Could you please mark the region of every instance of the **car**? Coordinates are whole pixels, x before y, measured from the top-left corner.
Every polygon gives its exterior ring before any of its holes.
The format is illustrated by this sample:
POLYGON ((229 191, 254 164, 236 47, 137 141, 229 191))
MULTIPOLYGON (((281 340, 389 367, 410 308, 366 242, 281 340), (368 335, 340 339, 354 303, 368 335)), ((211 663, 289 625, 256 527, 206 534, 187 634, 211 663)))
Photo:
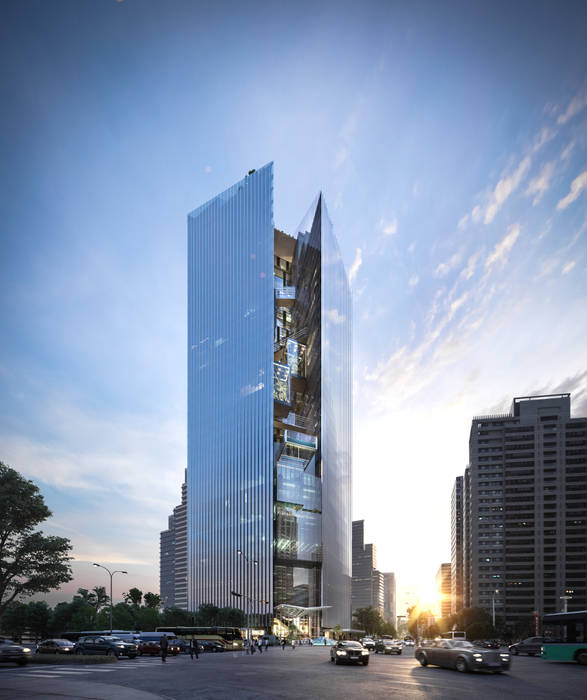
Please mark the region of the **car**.
POLYGON ((340 641, 330 648, 330 661, 337 665, 345 663, 349 664, 362 664, 367 666, 369 662, 369 650, 364 648, 360 642, 347 640, 349 641, 340 641))
POLYGON ((375 649, 376 643, 374 639, 370 637, 365 637, 360 640, 360 641, 364 647, 371 651, 375 649))
POLYGON ((378 640, 375 644, 375 653, 391 654, 393 653, 401 656, 403 647, 402 643, 396 640, 386 639, 378 640))
POLYGON ((407 646, 413 647, 415 646, 415 642, 414 640, 410 638, 411 639, 404 639, 404 646, 409 647, 407 646))
POLYGON ((224 646, 219 642, 212 640, 199 640, 199 644, 203 647, 201 650, 206 653, 206 652, 215 653, 224 652, 225 650, 224 646))
POLYGON ((119 638, 112 636, 99 635, 97 636, 86 636, 79 639, 76 646, 75 654, 82 655, 98 654, 118 657, 123 656, 127 656, 130 658, 136 658, 139 649, 135 643, 126 642, 119 638))
POLYGON ((501 648, 502 644, 499 640, 474 640, 472 643, 476 646, 489 649, 497 649, 501 648))
POLYGON ((466 640, 452 640, 438 639, 419 646, 415 650, 415 657, 422 666, 433 665, 449 668, 454 668, 461 672, 484 670, 500 673, 510 668, 511 658, 509 652, 502 652, 478 647, 466 640))
POLYGON ((142 656, 143 655, 149 655, 156 656, 160 655, 160 645, 158 641, 152 640, 141 640, 138 644, 138 654, 142 656))
POLYGON ((0 662, 14 662, 20 665, 25 665, 32 659, 32 651, 30 647, 21 645, 8 638, 0 637, 0 662))
POLYGON ((36 653, 67 654, 73 654, 76 646, 75 643, 65 639, 49 639, 41 641, 37 644, 36 653))
POLYGON ((509 646, 509 650, 512 654, 517 655, 524 652, 530 656, 541 655, 541 648, 544 641, 544 637, 531 637, 509 646))

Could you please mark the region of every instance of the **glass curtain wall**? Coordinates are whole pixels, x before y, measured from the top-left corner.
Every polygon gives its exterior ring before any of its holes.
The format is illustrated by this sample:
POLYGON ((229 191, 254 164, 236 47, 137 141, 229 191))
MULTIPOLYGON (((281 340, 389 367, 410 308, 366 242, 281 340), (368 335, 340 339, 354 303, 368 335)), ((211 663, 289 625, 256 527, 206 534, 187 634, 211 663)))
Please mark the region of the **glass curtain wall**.
MULTIPOLYGON (((256 171, 188 215, 188 541, 189 551, 188 606, 192 611, 204 602, 246 608, 255 614, 266 614, 265 625, 272 610, 273 536, 273 326, 274 304, 273 255, 273 163, 256 171), (234 598, 232 591, 242 594, 242 599, 234 598)), ((282 391, 287 394, 288 384, 285 378, 282 391)))

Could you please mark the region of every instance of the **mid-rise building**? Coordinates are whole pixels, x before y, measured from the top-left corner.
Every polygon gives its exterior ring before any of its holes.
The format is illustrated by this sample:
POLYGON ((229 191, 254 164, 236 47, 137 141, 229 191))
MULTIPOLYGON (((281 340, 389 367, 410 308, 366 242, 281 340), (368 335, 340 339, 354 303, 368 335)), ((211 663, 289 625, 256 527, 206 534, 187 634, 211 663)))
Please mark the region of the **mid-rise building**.
POLYGON ((352 521, 352 610, 355 611, 359 608, 372 607, 376 608, 383 617, 384 614, 384 575, 377 569, 376 552, 375 544, 364 544, 364 520, 352 521))
POLYGON ((463 479, 464 527, 463 548, 465 605, 483 606, 490 612, 495 605, 496 615, 512 625, 522 618, 555 612, 563 608, 560 596, 569 594, 568 610, 587 609, 587 418, 571 417, 571 394, 514 398, 510 414, 473 417, 470 436, 470 466, 463 479))
POLYGON ((451 500, 451 580, 450 603, 450 612, 453 614, 457 613, 463 606, 463 476, 458 476, 455 480, 451 500))
POLYGON ((383 617, 385 621, 391 623, 396 627, 396 580, 395 573, 391 572, 383 572, 384 584, 384 600, 383 617))
POLYGON ((168 529, 160 533, 160 596, 164 607, 177 607, 187 610, 187 485, 184 480, 181 491, 181 504, 174 508, 173 513, 168 519, 168 529))
POLYGON ((295 618, 309 633, 317 634, 320 627, 350 627, 351 597, 351 304, 349 284, 322 194, 318 196, 293 236, 274 228, 273 201, 273 163, 249 175, 188 215, 188 605, 191 610, 206 602, 220 606, 245 604, 257 624, 283 632, 279 626, 295 618))
POLYGON ((451 563, 442 563, 440 566, 436 575, 436 588, 440 598, 440 618, 447 618, 451 613, 451 563))

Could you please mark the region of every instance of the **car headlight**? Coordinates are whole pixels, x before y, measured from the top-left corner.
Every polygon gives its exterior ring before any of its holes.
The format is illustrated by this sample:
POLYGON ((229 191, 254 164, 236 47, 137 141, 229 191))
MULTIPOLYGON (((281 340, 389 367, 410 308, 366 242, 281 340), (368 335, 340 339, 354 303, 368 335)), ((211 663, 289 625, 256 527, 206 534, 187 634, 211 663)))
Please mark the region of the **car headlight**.
POLYGON ((23 652, 28 653, 32 652, 31 651, 31 649, 27 647, 24 647, 23 650, 23 652))
POLYGON ((336 650, 336 654, 340 656, 342 655, 346 655, 348 653, 345 651, 338 650, 337 652, 336 650))
POLYGON ((501 652, 500 657, 505 660, 509 660, 510 656, 510 655, 506 653, 502 653, 501 652))
POLYGON ((361 651, 362 655, 367 655, 369 654, 369 650, 367 649, 361 651))
POLYGON ((474 653, 473 656, 476 662, 480 662, 484 659, 483 658, 482 654, 476 653, 474 653))

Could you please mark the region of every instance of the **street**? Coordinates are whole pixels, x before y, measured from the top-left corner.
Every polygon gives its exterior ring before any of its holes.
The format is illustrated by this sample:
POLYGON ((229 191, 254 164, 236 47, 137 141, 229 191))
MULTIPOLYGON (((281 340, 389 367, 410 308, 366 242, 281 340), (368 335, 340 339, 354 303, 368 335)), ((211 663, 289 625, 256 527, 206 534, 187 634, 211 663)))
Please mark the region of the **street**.
POLYGON ((122 659, 117 664, 98 666, 62 666, 30 665, 24 668, 4 666, 0 669, 0 699, 102 698, 137 700, 161 697, 169 700, 241 698, 245 700, 277 698, 307 700, 311 698, 341 699, 388 698, 460 698, 472 695, 489 700, 507 698, 557 699, 582 700, 585 696, 586 668, 577 665, 548 662, 538 658, 520 656, 513 659, 511 670, 506 674, 466 673, 432 667, 421 667, 414 658, 412 649, 406 649, 401 656, 385 656, 371 653, 369 666, 336 666, 329 662, 329 648, 305 647, 283 650, 275 647, 260 655, 248 656, 242 653, 204 654, 192 662, 187 654, 169 658, 165 665, 157 658, 122 659))

